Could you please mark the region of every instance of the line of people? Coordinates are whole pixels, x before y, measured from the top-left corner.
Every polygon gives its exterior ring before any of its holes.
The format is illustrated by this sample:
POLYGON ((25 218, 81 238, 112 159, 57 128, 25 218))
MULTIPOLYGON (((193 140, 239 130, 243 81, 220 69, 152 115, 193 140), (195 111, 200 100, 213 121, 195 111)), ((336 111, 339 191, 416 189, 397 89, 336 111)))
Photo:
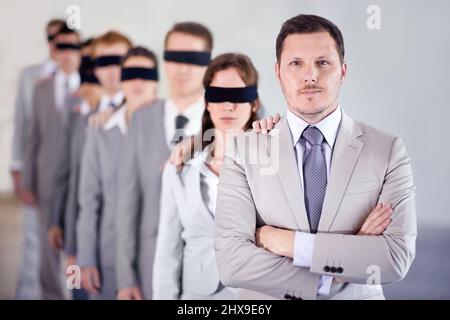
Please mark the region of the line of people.
MULTIPOLYGON (((213 36, 205 26, 194 22, 176 23, 165 37, 164 65, 169 87, 169 98, 158 99, 158 59, 152 51, 143 47, 134 47, 127 37, 115 31, 82 42, 77 31, 68 28, 63 20, 51 20, 46 27, 51 57, 44 65, 26 69, 20 80, 16 111, 13 172, 15 188, 30 212, 25 217, 23 259, 15 298, 68 299, 71 295, 76 299, 86 299, 88 294, 91 299, 150 299, 154 296, 166 297, 168 293, 161 292, 163 287, 152 285, 153 268, 164 261, 164 248, 159 249, 160 263, 155 257, 159 218, 162 177, 171 149, 185 137, 198 135, 206 124, 213 128, 221 123, 222 129, 239 125, 238 129, 249 128, 260 105, 258 98, 241 103, 250 107, 244 112, 229 102, 224 108, 240 110, 236 115, 221 119, 217 113, 221 106, 209 107, 205 113, 204 91, 216 75, 232 72, 228 86, 257 85, 257 72, 248 57, 236 54, 221 55, 214 61, 215 69, 210 69, 213 36), (75 289, 71 294, 66 288, 65 271, 69 265, 80 265, 82 290, 75 289), (210 64, 208 83, 204 82, 205 72, 210 64), (33 70, 33 76, 27 76, 33 70)), ((209 248, 208 267, 191 270, 184 268, 184 283, 193 278, 192 294, 196 292, 195 282, 209 287, 204 296, 217 294, 222 291, 213 256, 213 228, 209 226, 209 239, 198 241, 209 248), (212 272, 215 279, 212 283, 201 277, 212 272)), ((213 214, 214 195, 206 195, 208 199, 208 211, 213 214)))
MULTIPOLYGON (((258 292, 246 290, 254 287, 233 288, 223 284, 217 263, 215 248, 216 207, 219 179, 232 138, 251 128, 271 129, 279 119, 266 118, 258 121, 262 106, 258 93, 258 73, 249 57, 236 53, 221 54, 212 59, 213 36, 206 26, 195 22, 178 22, 167 32, 164 43, 164 71, 170 92, 165 100, 158 97, 159 63, 155 53, 145 47, 134 46, 126 36, 116 31, 110 31, 93 39, 82 41, 78 32, 67 27, 63 20, 51 20, 46 27, 51 60, 25 70, 20 78, 16 109, 13 160, 12 169, 15 189, 25 204, 23 257, 16 294, 18 299, 241 299, 266 299, 270 297, 258 292), (81 268, 81 280, 67 274, 67 267, 75 265, 81 268)), ((390 205, 375 206, 358 234, 380 235, 389 227, 390 205)), ((335 280, 327 275, 320 277, 319 293, 328 292, 335 280)), ((251 235, 254 245, 265 247, 265 229, 259 229, 251 235)), ((222 215, 220 232, 231 232, 227 226, 238 226, 247 229, 237 217, 225 223, 222 215)), ((342 115, 336 103, 334 117, 328 118, 338 127, 342 115)), ((239 215, 222 200, 219 212, 229 210, 239 215)), ((255 219, 250 225, 264 226, 264 221, 255 219)), ((221 197, 237 198, 226 191, 221 197)))

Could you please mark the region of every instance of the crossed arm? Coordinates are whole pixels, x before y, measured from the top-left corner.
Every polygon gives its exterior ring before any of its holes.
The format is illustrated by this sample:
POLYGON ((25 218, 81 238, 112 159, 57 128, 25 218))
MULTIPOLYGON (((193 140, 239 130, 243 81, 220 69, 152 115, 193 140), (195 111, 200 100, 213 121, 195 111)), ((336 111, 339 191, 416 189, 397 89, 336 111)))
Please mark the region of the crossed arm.
POLYGON ((290 258, 294 257, 296 233, 294 231, 278 229, 268 226, 256 230, 256 210, 247 180, 243 164, 239 157, 228 158, 221 174, 216 213, 216 255, 220 274, 225 285, 245 288, 262 292, 277 297, 283 297, 286 292, 298 292, 302 298, 316 297, 319 276, 336 276, 324 268, 328 260, 337 261, 344 267, 337 281, 367 284, 368 278, 367 267, 378 266, 381 272, 380 283, 386 283, 402 279, 406 274, 415 256, 416 221, 415 210, 415 192, 410 161, 406 154, 406 150, 400 139, 393 138, 390 158, 379 200, 380 204, 369 214, 357 235, 349 235, 325 233, 314 235, 314 245, 308 266, 295 266, 290 258), (317 278, 313 281, 309 276, 317 278))

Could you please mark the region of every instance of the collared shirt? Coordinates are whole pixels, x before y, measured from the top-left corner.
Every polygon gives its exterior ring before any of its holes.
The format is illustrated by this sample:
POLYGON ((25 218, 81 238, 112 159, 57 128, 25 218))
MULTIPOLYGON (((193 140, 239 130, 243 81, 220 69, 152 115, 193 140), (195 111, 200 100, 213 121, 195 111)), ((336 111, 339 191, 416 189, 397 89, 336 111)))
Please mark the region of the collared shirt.
MULTIPOLYGON (((327 169, 327 177, 329 177, 329 171, 331 164, 331 157, 337 134, 342 116, 342 112, 339 105, 330 115, 313 125, 319 129, 324 137, 322 148, 325 156, 327 169)), ((293 140, 296 153, 298 169, 303 189, 304 184, 303 177, 304 150, 311 150, 311 145, 303 139, 300 139, 303 132, 310 125, 302 119, 298 117, 288 109, 286 116, 293 140)), ((310 233, 296 232, 294 246, 294 265, 304 267, 311 267, 314 248, 315 235, 310 233)), ((329 276, 321 276, 319 285, 318 294, 323 295, 329 295, 333 278, 329 276)))
POLYGON ((126 119, 127 105, 123 105, 123 106, 116 110, 102 128, 106 131, 112 129, 116 127, 118 127, 122 134, 123 135, 127 134, 128 125, 126 119))
POLYGON ((178 115, 182 115, 189 119, 184 129, 184 134, 187 136, 195 135, 199 133, 201 129, 202 119, 203 114, 205 107, 204 103, 203 94, 202 97, 189 106, 184 112, 179 112, 176 107, 174 103, 171 99, 167 99, 165 103, 164 125, 166 134, 167 144, 170 148, 172 146, 171 143, 176 131, 175 126, 175 119, 178 115))
POLYGON ((193 159, 194 161, 193 165, 198 167, 200 174, 200 181, 202 198, 211 213, 215 214, 216 201, 219 178, 208 166, 207 163, 208 159, 211 159, 211 152, 213 144, 209 144, 197 157, 198 160, 193 159))
POLYGON ((80 104, 80 113, 82 116, 86 116, 87 115, 93 110, 89 104, 86 100, 82 100, 80 104))
POLYGON ((60 70, 58 70, 55 75, 54 87, 55 95, 55 101, 56 107, 58 111, 63 111, 65 107, 65 103, 66 103, 65 99, 73 93, 79 88, 80 84, 80 77, 78 71, 73 72, 69 76, 60 70))
POLYGON ((120 91, 111 96, 105 94, 101 96, 99 104, 98 112, 101 112, 105 111, 114 106, 114 108, 118 107, 122 104, 125 97, 123 91, 120 91))
POLYGON ((56 62, 50 59, 49 59, 43 63, 41 68, 40 73, 38 77, 39 79, 44 78, 45 78, 52 75, 54 73, 56 73, 57 69, 58 66, 56 62))
MULTIPOLYGON (((332 113, 318 123, 313 125, 319 129, 324 137, 324 142, 322 145, 322 150, 324 151, 327 167, 327 177, 329 177, 329 171, 331 163, 331 156, 338 130, 342 115, 342 111, 339 105, 332 113)), ((303 172, 304 154, 305 148, 310 151, 311 145, 306 141, 300 139, 303 132, 310 125, 302 119, 298 117, 288 109, 286 116, 292 136, 296 152, 298 169, 299 169, 300 179, 303 187, 304 183, 303 178, 303 172)))

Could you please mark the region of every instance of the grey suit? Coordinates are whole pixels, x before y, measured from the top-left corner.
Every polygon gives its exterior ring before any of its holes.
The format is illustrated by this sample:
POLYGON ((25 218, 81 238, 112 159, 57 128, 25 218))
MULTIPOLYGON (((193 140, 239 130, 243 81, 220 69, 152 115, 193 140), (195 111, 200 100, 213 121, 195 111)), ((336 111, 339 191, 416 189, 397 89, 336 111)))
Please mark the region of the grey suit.
POLYGON ((236 138, 223 167, 219 184, 216 217, 216 255, 222 281, 226 285, 246 288, 262 292, 281 299, 316 299, 320 274, 342 279, 345 283, 332 283, 330 299, 346 299, 383 298, 381 285, 371 285, 378 275, 381 284, 402 279, 406 274, 414 258, 416 233, 415 190, 410 160, 400 139, 353 120, 343 113, 332 156, 329 179, 318 230, 315 240, 311 268, 295 267, 291 259, 277 256, 255 245, 255 228, 265 224, 309 233, 309 228, 302 187, 299 178, 293 143, 286 120, 282 119, 269 136, 246 134, 236 138), (391 223, 382 236, 355 236, 366 217, 378 202, 391 203, 394 209, 391 223), (250 163, 248 155, 258 155, 258 161, 250 163), (375 278, 369 277, 375 271, 375 278))
POLYGON ((58 112, 55 106, 54 89, 54 76, 36 84, 34 93, 32 115, 29 128, 25 154, 22 181, 25 188, 33 192, 37 195, 38 207, 40 220, 41 262, 41 281, 44 299, 57 299, 64 298, 61 281, 62 277, 61 272, 60 257, 58 252, 51 248, 47 239, 47 227, 50 217, 50 205, 53 192, 55 172, 58 153, 58 148, 64 125, 64 117, 63 113, 58 112))
POLYGON ((35 85, 38 81, 48 76, 45 72, 45 65, 49 62, 48 61, 25 68, 19 76, 14 118, 14 128, 12 148, 12 170, 16 170, 20 171, 22 169, 23 159, 25 155, 25 149, 27 137, 27 129, 29 125, 29 119, 31 118, 34 92, 35 85))
POLYGON ((64 248, 67 255, 76 256, 76 223, 79 209, 78 202, 78 195, 80 168, 81 158, 86 135, 89 114, 85 115, 81 114, 78 109, 81 99, 73 100, 73 105, 68 115, 68 120, 61 140, 58 165, 55 177, 55 189, 52 206, 50 225, 61 225, 64 230, 64 248))
POLYGON ((109 129, 89 127, 83 152, 81 164, 81 172, 79 190, 79 199, 80 211, 77 226, 77 263, 82 267, 98 267, 101 275, 101 284, 100 295, 92 298, 107 299, 116 299, 115 257, 116 245, 116 215, 118 192, 118 176, 120 155, 123 149, 124 136, 117 126, 109 129))
MULTIPOLYGON (((25 68, 22 72, 19 77, 14 116, 14 129, 12 145, 12 158, 11 171, 22 171, 24 152, 25 154, 26 133, 31 116, 33 95, 35 83, 42 77, 46 76, 46 66, 48 62, 45 62, 25 68)), ((35 208, 24 205, 23 216, 24 221, 23 226, 24 231, 23 234, 22 259, 17 279, 16 298, 21 299, 38 299, 41 295, 39 280, 39 226, 38 215, 35 208)))
POLYGON ((163 175, 161 202, 161 211, 155 257, 153 279, 153 299, 179 299, 194 297, 204 299, 233 299, 235 293, 221 285, 217 268, 214 249, 214 213, 209 210, 202 195, 200 167, 203 161, 202 156, 199 155, 184 166, 183 170, 179 173, 174 165, 167 165, 163 175))
POLYGON ((119 289, 140 286, 146 299, 152 299, 152 273, 158 223, 162 168, 169 155, 169 149, 166 143, 164 124, 164 100, 158 100, 152 106, 136 111, 133 115, 122 154, 123 155, 119 177, 119 197, 118 201, 117 230, 118 245, 117 250, 117 280, 119 289))

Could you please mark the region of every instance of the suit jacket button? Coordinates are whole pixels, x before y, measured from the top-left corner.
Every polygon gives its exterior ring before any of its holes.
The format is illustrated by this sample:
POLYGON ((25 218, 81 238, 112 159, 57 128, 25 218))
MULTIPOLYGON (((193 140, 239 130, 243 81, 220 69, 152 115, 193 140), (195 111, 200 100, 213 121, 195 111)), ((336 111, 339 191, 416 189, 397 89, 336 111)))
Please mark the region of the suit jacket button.
POLYGON ((330 272, 330 268, 327 264, 327 266, 325 266, 323 270, 326 272, 330 272))
POLYGON ((336 271, 338 272, 336 273, 343 273, 343 268, 342 267, 338 267, 336 271))
POLYGON ((331 271, 330 269, 331 273, 336 273, 336 267, 331 267, 331 271))
POLYGON ((285 294, 284 297, 286 299, 292 299, 292 296, 288 294, 285 294))

